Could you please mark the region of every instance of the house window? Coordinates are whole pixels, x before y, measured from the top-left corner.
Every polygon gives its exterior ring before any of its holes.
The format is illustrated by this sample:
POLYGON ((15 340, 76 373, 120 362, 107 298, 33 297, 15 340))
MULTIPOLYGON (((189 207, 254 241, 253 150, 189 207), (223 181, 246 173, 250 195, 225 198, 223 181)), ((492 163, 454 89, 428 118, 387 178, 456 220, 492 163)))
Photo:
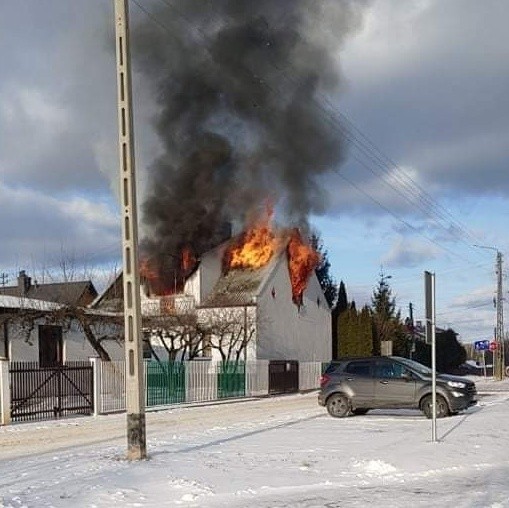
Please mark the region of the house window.
POLYGON ((142 356, 144 360, 151 360, 152 358, 152 349, 150 343, 150 338, 144 338, 142 344, 142 356))
POLYGON ((38 329, 39 339, 39 363, 41 367, 49 367, 63 364, 63 351, 62 330, 62 326, 46 325, 39 325, 38 329))

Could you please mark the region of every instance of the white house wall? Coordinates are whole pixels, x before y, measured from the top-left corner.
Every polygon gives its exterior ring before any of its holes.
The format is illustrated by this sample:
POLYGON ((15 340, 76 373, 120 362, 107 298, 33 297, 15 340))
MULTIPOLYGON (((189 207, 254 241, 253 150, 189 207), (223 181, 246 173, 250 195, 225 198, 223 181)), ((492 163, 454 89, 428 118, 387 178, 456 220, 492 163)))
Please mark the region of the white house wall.
POLYGON ((305 361, 329 361, 331 357, 331 313, 316 276, 313 271, 303 296, 303 304, 300 308, 293 303, 290 279, 286 257, 282 255, 278 263, 257 299, 258 307, 256 353, 258 359, 275 360, 279 359, 305 361))
MULTIPOLYGON (((39 361, 39 344, 38 325, 32 330, 28 343, 25 339, 19 332, 13 324, 8 327, 9 351, 9 359, 12 361, 39 361)), ((98 355, 80 330, 73 326, 69 331, 63 330, 63 361, 85 361, 92 357, 97 357, 98 355)), ((112 360, 123 360, 125 356, 123 345, 111 340, 101 342, 103 346, 110 355, 112 360)), ((46 322, 42 321, 37 324, 43 324, 46 322)))
MULTIPOLYGON (((87 360, 92 357, 97 357, 98 355, 84 335, 82 331, 73 326, 69 331, 63 333, 63 353, 64 361, 80 361, 87 360)), ((105 340, 100 343, 108 353, 112 361, 125 360, 125 354, 124 345, 114 340, 105 340)), ((101 331, 96 335, 102 335, 108 332, 104 329, 107 325, 101 325, 101 331)))
POLYGON ((37 324, 31 332, 27 342, 25 339, 25 333, 21 334, 19 328, 15 325, 8 325, 7 330, 9 345, 9 359, 12 361, 39 361, 38 332, 38 327, 37 324))
MULTIPOLYGON (((195 296, 196 304, 201 306, 201 303, 210 293, 222 274, 222 257, 224 252, 224 248, 216 248, 203 256, 196 274, 199 278, 199 283, 195 284, 195 288, 193 294, 195 296)), ((186 285, 186 293, 187 291, 187 283, 186 285)))

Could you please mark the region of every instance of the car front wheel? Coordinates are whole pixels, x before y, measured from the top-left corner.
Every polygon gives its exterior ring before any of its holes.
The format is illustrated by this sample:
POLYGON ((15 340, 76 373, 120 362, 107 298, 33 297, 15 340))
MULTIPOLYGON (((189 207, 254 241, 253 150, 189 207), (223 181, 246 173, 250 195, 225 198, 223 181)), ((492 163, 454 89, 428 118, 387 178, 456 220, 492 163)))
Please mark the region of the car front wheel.
POLYGON ((345 395, 341 394, 334 394, 328 398, 327 403, 327 409, 330 415, 334 417, 344 417, 348 415, 350 411, 350 404, 349 400, 345 395))
MULTIPOLYGON (((440 395, 436 395, 436 409, 435 413, 437 418, 441 418, 445 417, 449 415, 449 409, 446 400, 440 395)), ((432 396, 428 394, 422 401, 421 405, 421 409, 424 414, 427 418, 432 418, 433 413, 432 408, 432 396)))

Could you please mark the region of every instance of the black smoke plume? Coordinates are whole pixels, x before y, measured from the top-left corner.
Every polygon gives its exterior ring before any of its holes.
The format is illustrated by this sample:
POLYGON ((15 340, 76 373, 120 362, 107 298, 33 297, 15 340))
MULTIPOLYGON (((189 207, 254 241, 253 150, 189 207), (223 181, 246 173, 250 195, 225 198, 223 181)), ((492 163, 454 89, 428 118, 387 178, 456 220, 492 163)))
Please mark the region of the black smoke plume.
POLYGON ((338 168, 345 155, 344 143, 324 104, 324 96, 336 99, 341 86, 338 56, 344 39, 359 25, 364 5, 361 1, 321 0, 169 0, 134 29, 133 51, 136 67, 151 84, 158 110, 154 125, 165 152, 150 167, 150 185, 143 206, 143 219, 146 236, 142 245, 143 255, 171 288, 175 271, 180 269, 180 252, 189 247, 196 257, 225 239, 227 223, 241 226, 250 214, 269 200, 276 205, 277 214, 289 224, 302 227, 311 213, 323 213, 327 206, 327 194, 323 189, 324 175, 338 168))

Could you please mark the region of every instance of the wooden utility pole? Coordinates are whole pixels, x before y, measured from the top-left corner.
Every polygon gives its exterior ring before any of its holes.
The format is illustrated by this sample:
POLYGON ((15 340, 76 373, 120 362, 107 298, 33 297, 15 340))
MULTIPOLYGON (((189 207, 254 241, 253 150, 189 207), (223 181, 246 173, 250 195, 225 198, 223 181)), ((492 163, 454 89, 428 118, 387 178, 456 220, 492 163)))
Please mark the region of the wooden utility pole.
POLYGON ((128 0, 115 0, 116 48, 118 100, 120 198, 122 206, 123 287, 124 302, 126 378, 127 444, 127 459, 132 460, 146 459, 146 445, 143 368, 142 359, 141 304, 138 253, 138 237, 134 143, 131 75, 129 41, 128 10, 128 0))

